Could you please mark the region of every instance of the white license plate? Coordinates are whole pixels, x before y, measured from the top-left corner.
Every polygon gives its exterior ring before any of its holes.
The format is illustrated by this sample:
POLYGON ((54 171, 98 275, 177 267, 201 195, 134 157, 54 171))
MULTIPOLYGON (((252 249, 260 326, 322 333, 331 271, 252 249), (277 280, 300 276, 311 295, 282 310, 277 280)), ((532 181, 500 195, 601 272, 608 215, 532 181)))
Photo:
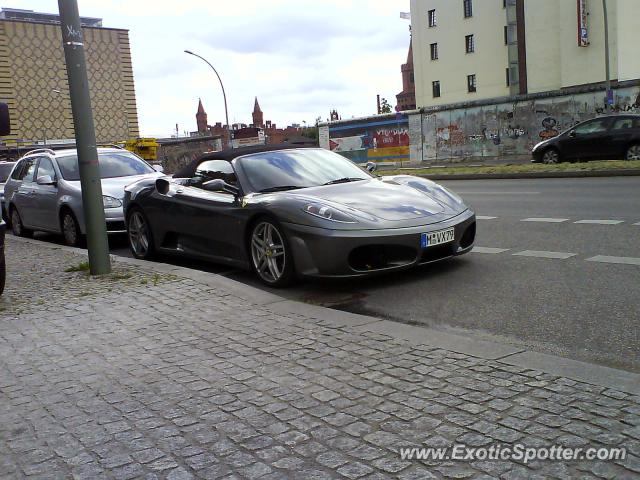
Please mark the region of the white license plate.
POLYGON ((426 233, 421 233, 421 247, 425 248, 454 241, 455 235, 455 231, 453 227, 448 229, 426 233))

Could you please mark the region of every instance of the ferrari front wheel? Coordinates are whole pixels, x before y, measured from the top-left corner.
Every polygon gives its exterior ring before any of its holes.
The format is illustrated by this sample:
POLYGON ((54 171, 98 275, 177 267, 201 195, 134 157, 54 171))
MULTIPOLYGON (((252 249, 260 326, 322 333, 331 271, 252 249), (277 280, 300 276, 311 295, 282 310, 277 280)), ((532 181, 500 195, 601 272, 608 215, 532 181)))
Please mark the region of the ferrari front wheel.
POLYGON ((128 215, 127 228, 128 237, 131 251, 136 259, 140 259, 147 260, 152 258, 155 252, 152 236, 151 229, 143 212, 138 208, 133 208, 128 215))
POLYGON ((279 226, 274 221, 265 219, 256 223, 251 232, 250 241, 250 249, 252 265, 259 278, 266 284, 273 287, 284 287, 291 283, 294 277, 294 272, 292 256, 285 237, 279 226))

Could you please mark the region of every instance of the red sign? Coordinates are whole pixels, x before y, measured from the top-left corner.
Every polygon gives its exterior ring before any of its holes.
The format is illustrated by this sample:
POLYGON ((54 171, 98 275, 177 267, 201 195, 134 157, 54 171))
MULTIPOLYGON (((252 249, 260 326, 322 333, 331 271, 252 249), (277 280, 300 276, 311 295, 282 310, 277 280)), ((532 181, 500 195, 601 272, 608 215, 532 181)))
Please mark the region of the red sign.
POLYGON ((588 30, 588 13, 586 7, 586 0, 577 0, 577 12, 578 42, 578 46, 582 47, 586 47, 589 45, 588 30))

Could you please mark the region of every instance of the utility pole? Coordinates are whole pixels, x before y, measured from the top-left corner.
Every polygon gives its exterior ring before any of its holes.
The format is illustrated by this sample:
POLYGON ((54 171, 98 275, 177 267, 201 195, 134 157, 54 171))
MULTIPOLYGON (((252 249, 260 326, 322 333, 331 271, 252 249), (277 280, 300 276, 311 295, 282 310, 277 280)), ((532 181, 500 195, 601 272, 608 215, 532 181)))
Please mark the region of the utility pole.
POLYGON ((607 4, 606 0, 602 0, 603 9, 604 25, 605 59, 606 81, 606 110, 609 111, 613 102, 613 97, 611 88, 610 71, 609 37, 608 20, 607 4))
POLYGON ((83 39, 77 2, 76 0, 58 0, 61 23, 63 45, 65 56, 73 117, 86 231, 90 271, 92 275, 108 274, 111 270, 101 185, 101 178, 96 145, 95 132, 90 99, 83 39))

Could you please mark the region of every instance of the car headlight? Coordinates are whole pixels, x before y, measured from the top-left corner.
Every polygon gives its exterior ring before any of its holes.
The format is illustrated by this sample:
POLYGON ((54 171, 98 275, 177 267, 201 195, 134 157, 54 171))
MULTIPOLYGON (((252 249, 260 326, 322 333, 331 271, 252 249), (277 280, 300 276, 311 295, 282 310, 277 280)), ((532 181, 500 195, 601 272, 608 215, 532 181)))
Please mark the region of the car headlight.
POLYGON ((108 196, 104 196, 102 197, 103 201, 103 207, 106 208, 117 208, 122 206, 122 201, 114 197, 108 196))
POLYGON ((357 223, 357 220, 351 216, 332 207, 326 205, 314 203, 315 204, 309 204, 304 207, 304 211, 309 214, 327 220, 342 223, 357 223))

